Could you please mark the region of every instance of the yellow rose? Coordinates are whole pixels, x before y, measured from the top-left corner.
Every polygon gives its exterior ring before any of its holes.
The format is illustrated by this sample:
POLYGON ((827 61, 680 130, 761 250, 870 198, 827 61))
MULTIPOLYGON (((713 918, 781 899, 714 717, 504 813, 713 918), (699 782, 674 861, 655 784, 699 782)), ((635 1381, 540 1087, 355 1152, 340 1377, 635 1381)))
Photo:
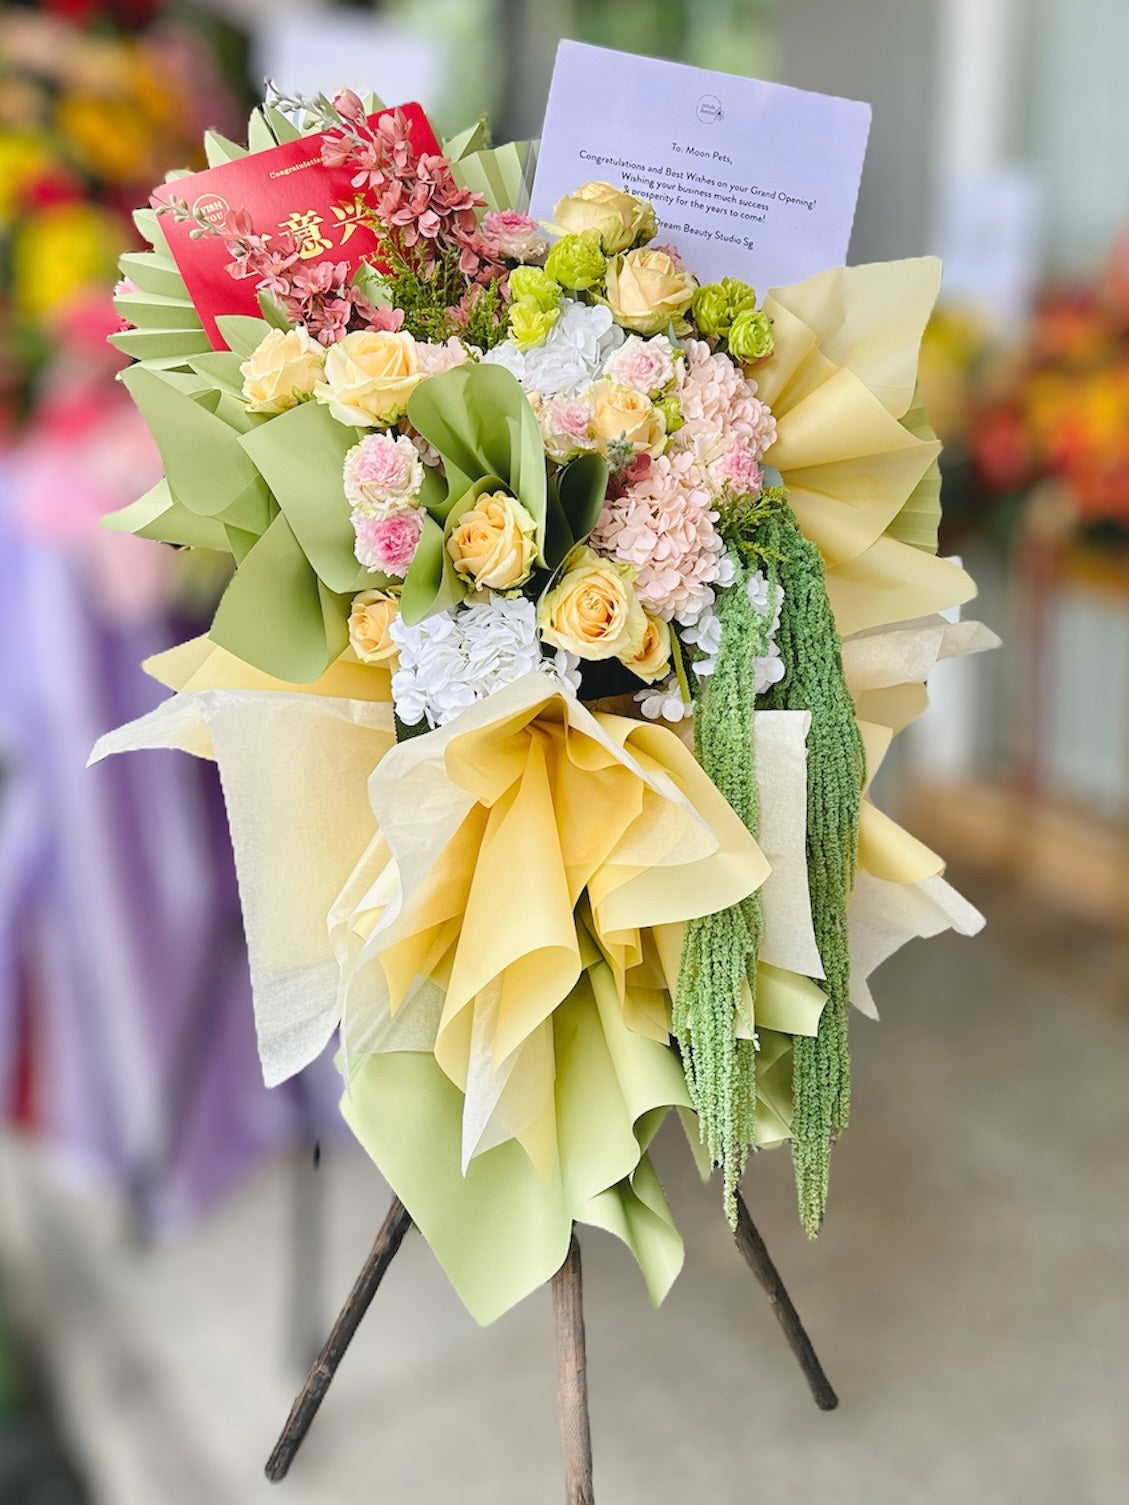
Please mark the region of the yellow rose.
POLYGON ((585 184, 558 202, 554 211, 554 227, 567 234, 598 233, 603 250, 610 255, 624 250, 640 241, 650 240, 656 232, 655 213, 650 203, 603 181, 592 181, 585 184))
POLYGON ((564 571, 556 586, 543 597, 538 608, 538 622, 544 641, 588 660, 635 657, 642 649, 647 630, 647 618, 633 588, 634 571, 629 567, 604 558, 585 546, 578 547, 565 562, 564 571))
POLYGON ((635 453, 646 453, 655 459, 663 452, 666 442, 666 428, 664 415, 646 395, 624 385, 605 378, 593 384, 585 394, 593 412, 591 429, 601 452, 606 454, 609 443, 619 441, 630 444, 635 453))
POLYGON ((474 588, 504 591, 517 587, 528 581, 536 556, 536 523, 524 506, 506 493, 499 491, 483 494, 474 506, 459 518, 447 540, 447 551, 457 574, 474 588))
POLYGON ((608 264, 606 276, 606 301, 618 323, 645 335, 653 335, 666 328, 672 320, 677 323, 690 306, 697 286, 695 279, 677 265, 668 253, 658 250, 638 249, 617 257, 608 264))
POLYGON ((349 641, 355 655, 362 663, 387 666, 394 670, 398 651, 388 631, 399 615, 399 602, 396 596, 386 591, 371 589, 354 596, 348 621, 349 641))
POLYGON ((624 666, 639 678, 649 684, 664 677, 669 670, 671 655, 671 637, 669 625, 651 613, 646 611, 646 628, 642 644, 637 653, 632 656, 620 656, 624 666))
POLYGON ((421 366, 415 340, 408 332, 360 331, 349 334, 328 349, 325 361, 325 381, 314 389, 315 398, 329 406, 330 414, 346 426, 389 426, 403 414, 412 391, 428 375, 421 366))
POLYGON ((304 326, 286 331, 272 328, 240 368, 243 379, 243 394, 250 412, 277 414, 296 406, 302 397, 311 394, 324 375, 325 350, 312 340, 304 326))

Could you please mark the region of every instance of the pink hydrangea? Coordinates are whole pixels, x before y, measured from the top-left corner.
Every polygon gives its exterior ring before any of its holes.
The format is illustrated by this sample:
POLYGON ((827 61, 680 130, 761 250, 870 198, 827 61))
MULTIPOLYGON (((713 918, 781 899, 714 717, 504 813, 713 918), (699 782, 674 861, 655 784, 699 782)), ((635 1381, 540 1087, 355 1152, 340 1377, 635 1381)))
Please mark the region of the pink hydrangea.
POLYGON ((346 499, 352 508, 374 518, 384 517, 413 504, 418 498, 424 480, 420 458, 409 438, 373 432, 348 451, 344 461, 343 484, 346 499))
POLYGON ((417 508, 411 508, 379 518, 355 510, 352 515, 355 538, 355 554, 360 563, 369 569, 382 572, 402 579, 406 575, 414 557, 423 528, 423 511, 417 508))
POLYGON ((666 454, 651 463, 647 473, 627 487, 622 495, 608 500, 589 542, 602 553, 636 568, 636 589, 643 605, 666 620, 694 617, 712 598, 711 584, 719 578, 725 546, 716 528, 711 492, 702 482, 691 452, 674 455, 666 454))
POLYGON ((756 383, 747 379, 727 355, 712 352, 706 342, 689 339, 682 343, 687 357, 680 375, 678 390, 683 426, 675 437, 675 448, 701 447, 700 441, 717 437, 741 441, 758 462, 776 439, 776 424, 770 409, 756 397, 756 383))
POLYGON ((483 244, 494 256, 523 263, 537 263, 543 261, 548 251, 548 243, 536 221, 529 216, 511 209, 487 213, 481 222, 480 231, 483 244))
POLYGON ((752 451, 739 441, 728 447, 711 469, 715 479, 720 486, 727 485, 735 495, 759 495, 763 482, 763 473, 752 451))
POLYGON ((654 395, 667 386, 674 377, 674 361, 670 342, 664 335, 645 340, 633 334, 608 358, 603 373, 611 379, 646 395, 654 395))

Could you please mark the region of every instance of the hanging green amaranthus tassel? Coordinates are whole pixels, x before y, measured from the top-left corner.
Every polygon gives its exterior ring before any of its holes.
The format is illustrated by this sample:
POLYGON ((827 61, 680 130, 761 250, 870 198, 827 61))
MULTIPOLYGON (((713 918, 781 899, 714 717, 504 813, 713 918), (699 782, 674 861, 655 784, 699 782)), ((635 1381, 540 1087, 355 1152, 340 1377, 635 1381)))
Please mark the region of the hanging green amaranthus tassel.
MULTIPOLYGON (((722 1168, 725 1207, 731 1226, 736 1226, 736 1188, 755 1137, 755 1047, 753 1041, 735 1036, 745 982, 755 991, 756 967, 762 927, 759 896, 754 893, 738 904, 687 923, 673 1008, 673 1029, 681 1050, 691 1098, 697 1113, 701 1137, 714 1163, 722 1168)), ((747 593, 748 571, 734 552, 735 582, 717 596, 716 610, 722 629, 714 673, 701 681, 695 712, 695 756, 752 834, 758 830, 758 795, 753 756, 753 660, 765 653, 773 609, 759 611, 747 593)))
POLYGON ((828 995, 816 1036, 794 1038, 792 1149, 801 1221, 811 1237, 818 1233, 827 1203, 831 1141, 847 1124, 851 1097, 847 1030, 849 969, 846 905, 857 861, 860 801, 865 775, 864 754, 842 668, 841 644, 826 590, 823 565, 818 550, 801 532, 789 509, 774 512, 757 527, 756 542, 775 558, 784 601, 776 641, 787 672, 762 700, 765 709, 800 709, 812 712, 807 747, 808 793, 807 861, 815 936, 826 976, 820 983, 828 995))

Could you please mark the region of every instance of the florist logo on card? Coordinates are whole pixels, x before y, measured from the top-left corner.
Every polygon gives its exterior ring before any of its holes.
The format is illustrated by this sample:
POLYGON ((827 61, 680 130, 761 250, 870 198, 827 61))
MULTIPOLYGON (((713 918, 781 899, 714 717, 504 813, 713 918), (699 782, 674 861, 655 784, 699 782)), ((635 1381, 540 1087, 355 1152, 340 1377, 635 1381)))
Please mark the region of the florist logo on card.
POLYGON ((219 224, 229 210, 229 204, 222 196, 214 193, 208 193, 198 197, 191 206, 192 213, 196 218, 204 220, 211 224, 219 224))
POLYGON ((695 112, 698 120, 703 123, 715 123, 724 119, 724 111, 720 99, 712 94, 705 94, 698 99, 695 112))

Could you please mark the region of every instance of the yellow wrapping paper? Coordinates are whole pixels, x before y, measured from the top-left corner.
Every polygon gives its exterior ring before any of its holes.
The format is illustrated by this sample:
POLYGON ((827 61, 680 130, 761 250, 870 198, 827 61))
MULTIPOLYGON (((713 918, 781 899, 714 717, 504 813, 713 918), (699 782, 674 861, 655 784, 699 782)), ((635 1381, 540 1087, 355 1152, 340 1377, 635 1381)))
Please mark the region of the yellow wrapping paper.
POLYGON ((913 407, 919 346, 939 285, 940 263, 931 257, 859 267, 830 269, 792 287, 770 290, 763 306, 774 322, 775 348, 772 358, 755 369, 759 397, 771 407, 777 423, 777 439, 764 458, 781 473, 801 528, 819 547, 827 568, 827 587, 841 635, 933 613, 969 600, 976 592, 973 581, 960 567, 888 534, 935 464, 940 447, 934 436, 922 437, 908 417, 913 407))

